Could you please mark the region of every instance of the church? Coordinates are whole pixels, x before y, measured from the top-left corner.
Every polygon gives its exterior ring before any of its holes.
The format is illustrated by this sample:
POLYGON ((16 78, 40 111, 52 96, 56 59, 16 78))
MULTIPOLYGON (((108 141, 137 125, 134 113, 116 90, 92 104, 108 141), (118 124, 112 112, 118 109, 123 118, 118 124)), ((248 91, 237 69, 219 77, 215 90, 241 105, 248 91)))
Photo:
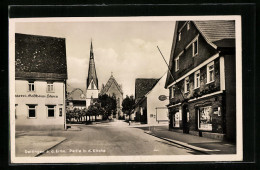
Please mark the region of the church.
POLYGON ((91 40, 90 55, 89 66, 87 79, 86 82, 86 108, 88 108, 94 101, 98 99, 99 90, 98 85, 98 79, 95 67, 95 63, 94 58, 93 47, 92 42, 91 40))
POLYGON ((86 81, 86 108, 88 108, 91 104, 97 100, 99 95, 107 94, 107 95, 111 96, 115 96, 116 98, 117 103, 116 118, 123 118, 122 107, 121 108, 123 97, 122 85, 119 85, 115 79, 112 73, 109 79, 106 84, 107 85, 102 84, 102 87, 99 94, 99 92, 98 79, 95 66, 94 55, 92 42, 91 40, 90 55, 89 64, 87 80, 86 81))
POLYGON ((116 113, 118 113, 114 116, 118 119, 121 118, 123 118, 122 108, 122 104, 123 96, 122 86, 121 84, 119 85, 115 79, 113 75, 113 73, 111 73, 111 75, 109 79, 106 84, 107 85, 102 84, 102 88, 100 94, 101 95, 106 94, 110 96, 115 96, 117 103, 117 108, 116 113))

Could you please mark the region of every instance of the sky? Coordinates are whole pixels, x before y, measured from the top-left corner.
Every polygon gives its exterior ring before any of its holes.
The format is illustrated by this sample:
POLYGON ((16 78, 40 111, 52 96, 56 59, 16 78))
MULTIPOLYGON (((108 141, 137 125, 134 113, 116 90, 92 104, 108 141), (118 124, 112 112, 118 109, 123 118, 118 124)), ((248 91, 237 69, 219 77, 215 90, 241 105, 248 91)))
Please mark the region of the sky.
POLYGON ((136 78, 160 78, 167 72, 167 66, 157 48, 158 45, 168 63, 171 49, 175 22, 171 21, 101 21, 86 21, 84 22, 16 22, 15 27, 15 32, 19 33, 58 37, 66 38, 66 49, 68 72, 68 78, 67 82, 69 91, 75 88, 80 88, 85 91, 86 87, 86 81, 88 69, 88 65, 90 54, 90 44, 92 39, 95 63, 99 84, 99 89, 107 82, 112 72, 118 84, 122 84, 124 95, 134 95, 135 81, 136 78))

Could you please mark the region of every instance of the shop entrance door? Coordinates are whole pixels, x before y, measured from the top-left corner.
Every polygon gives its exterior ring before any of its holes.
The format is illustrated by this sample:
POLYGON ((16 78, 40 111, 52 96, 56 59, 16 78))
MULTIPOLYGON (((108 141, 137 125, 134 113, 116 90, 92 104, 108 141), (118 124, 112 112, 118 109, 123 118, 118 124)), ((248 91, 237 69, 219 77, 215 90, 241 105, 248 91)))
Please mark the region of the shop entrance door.
POLYGON ((187 107, 188 107, 185 103, 182 108, 182 117, 183 129, 183 133, 189 133, 189 125, 187 115, 187 107))

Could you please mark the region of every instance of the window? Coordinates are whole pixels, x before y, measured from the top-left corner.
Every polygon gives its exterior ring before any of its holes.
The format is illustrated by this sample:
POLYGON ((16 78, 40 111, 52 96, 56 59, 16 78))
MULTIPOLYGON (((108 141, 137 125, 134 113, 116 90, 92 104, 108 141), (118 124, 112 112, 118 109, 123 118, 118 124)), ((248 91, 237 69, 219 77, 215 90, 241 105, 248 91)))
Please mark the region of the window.
POLYGON ((173 127, 180 127, 180 112, 176 112, 173 116, 173 127))
POLYGON ((212 117, 213 111, 211 106, 205 106, 207 107, 202 107, 197 111, 199 112, 198 117, 199 115, 198 121, 199 119, 198 126, 200 127, 197 127, 201 130, 213 131, 212 130, 212 117))
POLYGON ((178 35, 178 41, 182 40, 181 39, 181 31, 178 35))
POLYGON ((175 90, 173 86, 171 89, 171 98, 174 98, 175 94, 175 90))
POLYGON ((198 39, 196 39, 193 43, 192 45, 193 49, 193 57, 197 55, 198 55, 198 39))
POLYGON ((36 116, 36 105, 28 105, 28 118, 35 118, 36 116))
POLYGON ((62 117, 62 108, 59 108, 59 116, 62 117))
POLYGON ((207 83, 210 83, 214 81, 214 61, 210 63, 207 65, 207 83))
POLYGON ((18 104, 15 104, 15 119, 17 119, 17 108, 18 104))
POLYGON ((187 32, 190 28, 190 22, 188 22, 187 25, 187 32))
POLYGON ((55 108, 54 107, 56 106, 52 105, 49 105, 47 106, 48 110, 48 117, 54 117, 55 115, 55 108))
POLYGON ((179 69, 179 57, 175 58, 175 71, 176 73, 179 69))
POLYGON ((28 91, 35 91, 35 88, 34 81, 29 81, 28 84, 28 91))
POLYGON ((200 86, 200 70, 198 70, 198 71, 194 73, 194 89, 201 87, 200 86))
POLYGON ((186 77, 184 81, 184 92, 187 93, 189 92, 189 77, 186 77))
POLYGON ((92 80, 91 85, 91 89, 94 89, 94 82, 92 80))
POLYGON ((54 84, 51 82, 47 82, 47 92, 54 92, 54 84))

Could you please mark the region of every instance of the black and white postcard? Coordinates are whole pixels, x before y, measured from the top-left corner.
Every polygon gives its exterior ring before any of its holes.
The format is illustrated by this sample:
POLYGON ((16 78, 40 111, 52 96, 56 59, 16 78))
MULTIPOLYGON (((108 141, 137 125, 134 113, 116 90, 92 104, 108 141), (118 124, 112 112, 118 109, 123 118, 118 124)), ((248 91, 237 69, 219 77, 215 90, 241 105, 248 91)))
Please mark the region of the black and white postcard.
POLYGON ((138 17, 89 17, 45 18, 9 18, 9 60, 10 118, 11 163, 88 163, 111 162, 164 162, 217 161, 243 161, 242 104, 242 69, 241 16, 170 16, 138 17))

